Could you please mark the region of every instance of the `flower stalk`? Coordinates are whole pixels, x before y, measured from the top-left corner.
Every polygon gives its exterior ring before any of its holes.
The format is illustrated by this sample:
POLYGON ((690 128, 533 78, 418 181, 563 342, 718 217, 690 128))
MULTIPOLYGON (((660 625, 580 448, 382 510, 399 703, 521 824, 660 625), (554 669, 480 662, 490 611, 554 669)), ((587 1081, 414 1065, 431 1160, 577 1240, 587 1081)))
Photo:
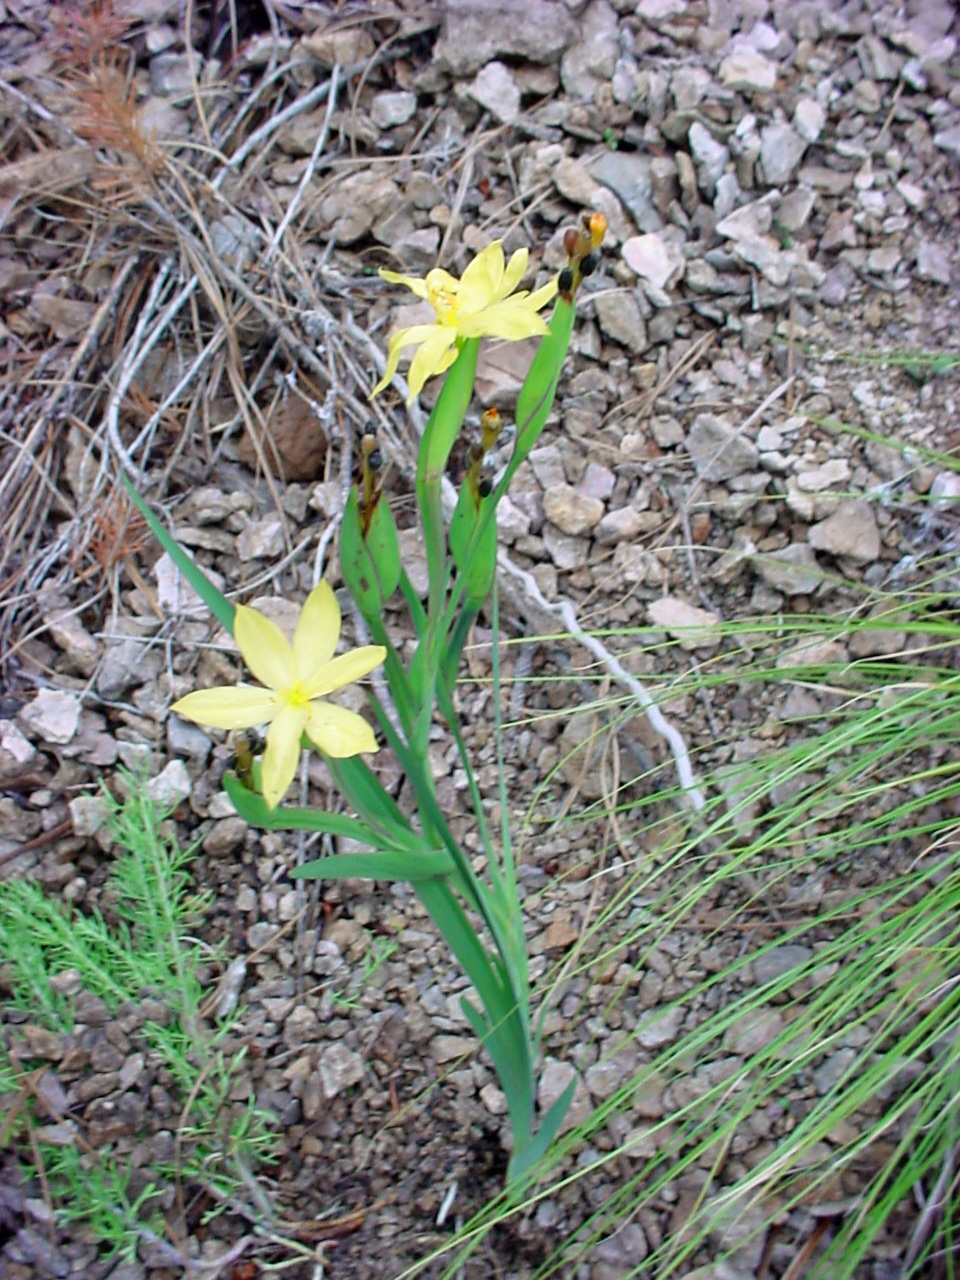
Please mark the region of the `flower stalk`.
POLYGON ((340 634, 340 610, 331 587, 323 582, 307 597, 291 642, 266 617, 245 605, 233 609, 150 513, 151 527, 178 564, 198 582, 219 620, 233 632, 245 664, 259 683, 189 693, 171 709, 201 723, 231 729, 268 724, 264 758, 226 778, 225 786, 237 811, 251 823, 275 829, 312 830, 350 839, 365 852, 332 853, 291 873, 308 878, 366 877, 409 881, 473 986, 474 999, 463 997, 462 1011, 489 1054, 506 1098, 513 1144, 507 1182, 527 1180, 558 1131, 573 1094, 572 1085, 544 1116, 536 1113, 539 1034, 533 1030, 525 933, 512 853, 505 770, 500 760, 502 830, 493 838, 455 704, 455 681, 461 653, 473 623, 492 596, 494 699, 498 744, 500 692, 496 575, 497 543, 496 509, 517 469, 541 434, 552 406, 572 330, 576 290, 595 267, 607 220, 593 213, 565 238, 568 266, 534 293, 517 289, 529 265, 525 248, 506 261, 499 241, 480 252, 459 279, 438 267, 421 279, 381 270, 384 280, 406 286, 433 308, 434 321, 401 330, 390 341, 386 370, 372 394, 382 393, 395 375, 402 351, 416 346, 408 377, 412 399, 431 376, 446 375, 420 442, 415 492, 428 570, 427 604, 423 605, 403 567, 394 517, 383 489, 383 460, 372 432, 361 440, 359 469, 344 511, 340 542, 342 579, 376 642, 334 657, 340 634), (497 410, 484 412, 476 438, 467 440, 466 464, 449 530, 444 518, 442 486, 455 443, 466 427, 481 339, 516 340, 534 335, 542 339, 518 398, 514 450, 499 479, 490 466, 504 427, 497 410), (463 767, 485 856, 484 875, 457 842, 437 798, 428 749, 430 732, 438 718, 447 725, 463 767), (368 700, 379 736, 396 757, 415 795, 414 816, 404 814, 365 759, 378 749, 377 735, 367 719, 328 700, 330 695, 382 665, 398 718, 397 723, 372 692, 368 700), (320 750, 355 817, 281 805, 304 745, 320 750), (409 609, 417 646, 407 667, 387 634, 384 612, 398 588, 409 609), (539 312, 557 297, 549 323, 539 312))

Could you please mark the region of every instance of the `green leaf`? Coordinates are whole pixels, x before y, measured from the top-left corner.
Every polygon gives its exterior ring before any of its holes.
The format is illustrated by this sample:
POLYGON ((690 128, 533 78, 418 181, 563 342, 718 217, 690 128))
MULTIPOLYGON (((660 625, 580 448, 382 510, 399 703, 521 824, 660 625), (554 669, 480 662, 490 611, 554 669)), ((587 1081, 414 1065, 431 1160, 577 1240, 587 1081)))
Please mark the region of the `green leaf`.
POLYGON ((518 435, 515 450, 507 472, 511 477, 533 447, 542 431, 554 400, 561 370, 569 345, 575 314, 574 301, 559 297, 549 324, 549 332, 543 337, 518 398, 516 417, 518 435))
POLYGON ((340 557, 344 581, 364 617, 368 620, 381 615, 384 605, 400 584, 401 562, 396 529, 389 503, 382 496, 376 501, 365 536, 359 505, 358 487, 353 485, 345 509, 340 532, 340 557))
POLYGON ((234 622, 235 608, 214 585, 203 571, 163 526, 150 508, 131 485, 125 474, 122 480, 132 501, 143 516, 152 532, 163 548, 171 557, 183 576, 208 607, 219 623, 232 635, 234 622))
POLYGON ((452 555, 464 582, 464 608, 479 609, 489 595, 496 572, 497 534, 495 507, 491 497, 476 500, 466 479, 461 486, 456 508, 451 519, 449 538, 452 555))
POLYGON ((575 1094, 578 1077, 575 1076, 543 1117, 538 1131, 530 1142, 516 1149, 508 1162, 507 1179, 508 1185, 529 1174, 546 1152, 556 1136, 575 1094))
POLYGON ((267 830, 293 830, 316 831, 357 840, 377 848, 384 848, 384 841, 377 833, 355 818, 342 814, 333 814, 314 809, 287 807, 270 809, 262 795, 246 787, 234 774, 226 773, 223 778, 223 786, 239 816, 253 826, 267 830))
POLYGON ((447 850, 423 850, 415 854, 404 849, 363 854, 345 854, 331 855, 306 864, 290 872, 294 878, 321 879, 365 878, 374 880, 407 881, 416 884, 417 881, 447 876, 455 871, 455 863, 447 850))

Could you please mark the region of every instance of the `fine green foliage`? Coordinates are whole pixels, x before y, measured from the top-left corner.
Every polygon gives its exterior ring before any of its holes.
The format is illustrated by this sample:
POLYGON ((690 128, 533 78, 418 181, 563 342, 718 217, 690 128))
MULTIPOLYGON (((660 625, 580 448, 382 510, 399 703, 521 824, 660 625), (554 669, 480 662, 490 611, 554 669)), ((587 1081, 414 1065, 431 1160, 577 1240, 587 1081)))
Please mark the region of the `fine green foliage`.
MULTIPOLYGON (((0 883, 0 948, 12 1007, 53 1032, 68 1034, 74 1027, 73 999, 58 994, 50 979, 72 970, 79 989, 102 1000, 112 1017, 121 1006, 136 1007, 147 996, 165 1010, 162 1018, 146 1020, 136 1035, 170 1078, 182 1110, 177 1159, 154 1162, 134 1190, 129 1160, 118 1156, 109 1142, 93 1151, 83 1144, 55 1145, 40 1141, 37 1146, 59 1220, 82 1222, 108 1249, 132 1257, 143 1234, 164 1235, 155 1193, 177 1181, 201 1186, 222 1205, 249 1181, 248 1167, 271 1152, 268 1118, 252 1104, 238 1106, 229 1100, 243 1054, 225 1055, 221 1044, 233 1020, 210 1026, 200 1012, 204 996, 197 969, 211 958, 194 936, 210 901, 192 889, 188 870, 193 850, 182 850, 162 828, 162 818, 137 779, 127 776, 128 797, 111 808, 110 833, 121 850, 105 888, 104 911, 80 912, 46 895, 36 883, 14 879, 0 883)), ((22 1089, 24 1072, 38 1066, 11 1029, 8 1044, 16 1059, 0 1055, 0 1092, 10 1095, 22 1089)), ((27 1109, 21 1122, 36 1127, 32 1112, 27 1109)))
MULTIPOLYGON (((579 1182, 597 1208, 568 1238, 555 1240, 535 1279, 571 1275, 641 1210, 675 1205, 678 1185, 697 1189, 678 1226, 625 1275, 683 1278, 724 1260, 752 1275, 773 1223, 811 1246, 802 1275, 819 1280, 856 1280, 894 1242, 906 1277, 948 1274, 960 1204, 955 1168, 960 1080, 960 892, 960 682, 955 661, 960 629, 953 593, 943 591, 944 560, 918 564, 918 582, 885 595, 851 582, 864 604, 850 614, 770 618, 725 624, 726 647, 705 661, 675 663, 675 646, 641 632, 622 633, 621 644, 658 653, 656 695, 721 698, 739 684, 765 719, 735 722, 730 740, 707 744, 697 760, 709 804, 700 817, 662 816, 663 789, 656 769, 624 780, 620 801, 599 801, 563 819, 568 839, 589 860, 588 824, 607 815, 625 860, 583 931, 572 962, 545 975, 534 997, 556 1005, 566 991, 614 973, 602 1008, 581 1029, 576 1014, 564 1021, 587 1057, 599 1023, 633 1028, 599 1042, 608 1058, 623 1051, 635 1064, 590 1116, 550 1149, 534 1183, 509 1188, 450 1241, 443 1276, 452 1278, 490 1230, 514 1216, 532 1217, 542 1200, 568 1200, 579 1182), (677 994, 635 1021, 631 997, 655 954, 674 955, 682 938, 677 994), (664 1019, 671 1028, 638 1050, 640 1031, 664 1019), (650 1097, 663 1099, 661 1116, 649 1112, 650 1097)), ((526 817, 528 839, 550 822, 543 794, 535 794, 526 817)), ((595 705, 613 723, 629 724, 620 701, 610 698, 595 705)), ((402 1274, 418 1275, 429 1259, 402 1274)))

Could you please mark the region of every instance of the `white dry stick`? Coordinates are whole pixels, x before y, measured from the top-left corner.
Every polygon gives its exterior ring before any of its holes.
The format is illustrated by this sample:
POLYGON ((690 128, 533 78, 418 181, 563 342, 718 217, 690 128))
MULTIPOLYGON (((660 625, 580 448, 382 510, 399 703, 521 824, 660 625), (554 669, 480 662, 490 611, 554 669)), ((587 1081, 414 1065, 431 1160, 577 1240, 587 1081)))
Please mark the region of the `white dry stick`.
POLYGON ((309 161, 302 176, 300 184, 291 200, 285 215, 274 233, 263 259, 262 265, 267 266, 272 260, 299 206, 308 185, 314 174, 316 165, 325 146, 339 85, 340 66, 336 63, 332 70, 326 111, 322 127, 318 135, 309 161))
POLYGON ((619 661, 596 637, 585 631, 580 625, 572 602, 566 598, 550 603, 544 598, 533 575, 515 564, 502 549, 498 555, 499 570, 521 584, 524 592, 539 613, 560 621, 568 633, 599 660, 615 681, 631 693, 656 733, 667 741, 673 755, 679 780, 688 804, 697 813, 706 806, 703 794, 697 785, 684 739, 677 729, 666 720, 653 698, 641 682, 623 668, 619 661))

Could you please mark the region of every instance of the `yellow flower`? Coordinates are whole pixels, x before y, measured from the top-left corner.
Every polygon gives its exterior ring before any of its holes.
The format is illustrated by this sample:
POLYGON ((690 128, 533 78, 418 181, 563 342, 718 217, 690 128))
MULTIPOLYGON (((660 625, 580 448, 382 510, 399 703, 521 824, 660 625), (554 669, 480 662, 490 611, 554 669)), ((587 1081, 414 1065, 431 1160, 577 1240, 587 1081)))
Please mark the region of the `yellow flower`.
POLYGON ((325 580, 309 594, 297 623, 292 646, 275 623, 253 608, 237 607, 233 632, 245 664, 264 688, 243 685, 192 692, 172 705, 171 709, 186 718, 213 728, 239 730, 269 723, 261 771, 264 797, 271 809, 278 804, 294 779, 300 755, 301 737, 304 732, 317 747, 331 757, 341 758, 379 750, 371 727, 359 714, 323 700, 326 695, 362 678, 383 662, 387 651, 381 646, 364 646, 333 658, 341 628, 341 613, 333 591, 325 580))
POLYGON ((435 322, 402 329, 390 340, 386 370, 373 392, 374 397, 387 386, 397 370, 401 351, 409 345, 418 345, 407 375, 412 401, 428 378, 444 372, 455 362, 461 340, 489 336, 513 341, 548 332, 546 323, 538 313, 557 293, 556 279, 530 295, 527 291, 513 292, 527 268, 528 249, 518 249, 505 266, 501 241, 495 241, 480 252, 459 280, 441 268, 434 268, 422 279, 380 269, 382 279, 404 285, 431 304, 436 314, 435 322))

